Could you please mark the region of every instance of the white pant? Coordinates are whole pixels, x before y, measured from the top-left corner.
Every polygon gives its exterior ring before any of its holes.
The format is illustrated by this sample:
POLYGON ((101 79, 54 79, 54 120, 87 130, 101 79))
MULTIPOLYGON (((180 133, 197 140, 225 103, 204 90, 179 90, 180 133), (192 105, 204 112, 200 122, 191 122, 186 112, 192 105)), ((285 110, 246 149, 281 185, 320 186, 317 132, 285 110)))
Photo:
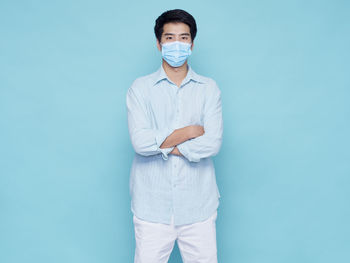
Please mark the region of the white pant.
POLYGON ((178 226, 174 226, 173 221, 173 217, 171 224, 154 223, 145 221, 133 216, 136 245, 134 263, 167 263, 173 248, 175 240, 176 240, 184 263, 217 263, 216 229, 217 211, 209 218, 207 220, 191 224, 178 226))

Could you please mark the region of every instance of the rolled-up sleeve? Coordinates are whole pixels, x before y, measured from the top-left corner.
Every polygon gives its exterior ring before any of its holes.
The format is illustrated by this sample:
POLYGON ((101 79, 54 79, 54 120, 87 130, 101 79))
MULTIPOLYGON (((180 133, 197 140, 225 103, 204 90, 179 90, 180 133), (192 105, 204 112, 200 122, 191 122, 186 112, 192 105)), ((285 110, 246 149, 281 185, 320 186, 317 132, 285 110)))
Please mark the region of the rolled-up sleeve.
POLYGON ((221 98, 221 92, 215 82, 211 85, 213 86, 212 92, 207 93, 207 101, 205 107, 203 122, 204 129, 205 133, 201 136, 195 138, 184 142, 176 146, 181 153, 181 154, 191 162, 199 162, 203 158, 214 156, 219 152, 222 143, 223 125, 222 111, 221 98))
POLYGON ((128 125, 129 133, 132 145, 136 153, 145 156, 149 156, 151 155, 162 154, 162 159, 167 160, 168 158, 168 154, 172 151, 174 147, 166 148, 161 149, 160 146, 164 141, 173 131, 171 128, 155 129, 151 127, 151 122, 147 114, 147 107, 145 102, 145 98, 141 95, 137 87, 139 84, 136 80, 127 91, 126 102, 127 107, 128 125))

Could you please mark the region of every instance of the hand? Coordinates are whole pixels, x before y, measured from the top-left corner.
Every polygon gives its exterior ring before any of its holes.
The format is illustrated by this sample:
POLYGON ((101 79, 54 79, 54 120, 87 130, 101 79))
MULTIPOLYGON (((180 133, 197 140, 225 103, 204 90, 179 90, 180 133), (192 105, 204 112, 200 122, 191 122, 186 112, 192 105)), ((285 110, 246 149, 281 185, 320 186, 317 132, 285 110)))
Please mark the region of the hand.
POLYGON ((195 138, 201 136, 205 133, 204 128, 203 126, 197 125, 190 125, 192 126, 187 126, 189 130, 189 137, 190 139, 195 138))
POLYGON ((175 148, 169 153, 172 154, 180 156, 182 155, 180 151, 179 151, 177 147, 173 147, 175 148))

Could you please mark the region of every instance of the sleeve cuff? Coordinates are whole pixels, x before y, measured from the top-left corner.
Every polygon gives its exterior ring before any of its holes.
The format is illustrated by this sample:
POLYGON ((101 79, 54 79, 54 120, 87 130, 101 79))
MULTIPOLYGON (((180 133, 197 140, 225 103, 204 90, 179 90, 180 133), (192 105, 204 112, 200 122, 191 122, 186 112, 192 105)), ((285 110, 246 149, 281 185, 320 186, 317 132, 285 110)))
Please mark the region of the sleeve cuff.
POLYGON ((164 148, 159 150, 161 151, 163 160, 168 160, 168 155, 174 148, 175 147, 172 147, 168 148, 164 148))
POLYGON ((181 154, 191 162, 199 162, 200 160, 201 159, 197 157, 197 158, 192 155, 194 154, 191 154, 186 144, 186 142, 184 142, 178 145, 177 146, 177 147, 181 154))
POLYGON ((164 160, 168 160, 168 155, 174 148, 175 147, 165 148, 161 149, 160 147, 161 145, 164 141, 173 131, 174 130, 170 128, 166 128, 166 129, 161 130, 157 132, 156 137, 156 143, 158 148, 162 155, 162 157, 164 160))

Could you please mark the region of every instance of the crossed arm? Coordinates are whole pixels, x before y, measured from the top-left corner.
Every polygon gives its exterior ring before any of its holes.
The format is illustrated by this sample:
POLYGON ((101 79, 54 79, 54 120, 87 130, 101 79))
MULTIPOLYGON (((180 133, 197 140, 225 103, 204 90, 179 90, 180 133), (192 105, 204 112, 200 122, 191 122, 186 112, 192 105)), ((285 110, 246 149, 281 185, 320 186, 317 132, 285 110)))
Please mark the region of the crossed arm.
POLYGON ((160 148, 162 149, 167 148, 174 147, 170 154, 178 155, 182 155, 181 153, 176 146, 177 145, 186 141, 200 136, 204 134, 204 127, 199 125, 191 125, 178 129, 174 130, 164 141, 161 145, 160 148))

